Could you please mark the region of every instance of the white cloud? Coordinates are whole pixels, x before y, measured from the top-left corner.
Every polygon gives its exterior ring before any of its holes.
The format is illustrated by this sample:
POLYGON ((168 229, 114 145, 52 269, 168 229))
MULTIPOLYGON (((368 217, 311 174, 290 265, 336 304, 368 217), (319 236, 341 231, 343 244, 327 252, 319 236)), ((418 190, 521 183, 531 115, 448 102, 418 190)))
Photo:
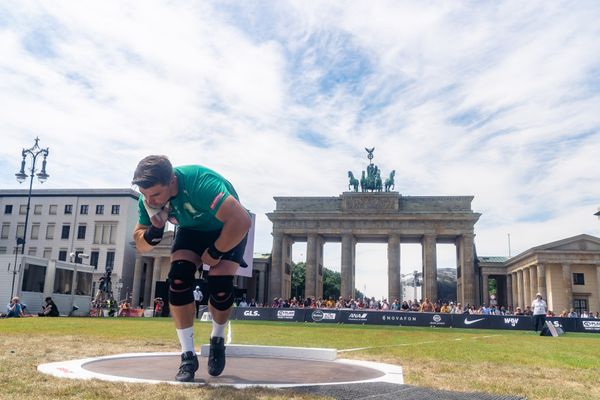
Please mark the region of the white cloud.
MULTIPOLYGON (((600 7, 594 2, 562 2, 440 3, 380 1, 375 3, 294 1, 265 3, 121 2, 58 3, 14 2, 0 5, 0 150, 0 187, 17 188, 14 175, 19 165, 21 148, 30 146, 39 134, 42 146, 50 146, 47 187, 128 187, 137 160, 150 153, 168 153, 175 164, 200 163, 218 170, 235 184, 245 204, 257 214, 256 251, 267 252, 271 249, 270 223, 264 214, 274 209, 273 196, 338 196, 347 186, 346 171, 358 174, 367 164, 363 147, 376 147, 374 160, 386 175, 396 169, 396 189, 404 195, 474 195, 473 210, 483 214, 475 229, 479 255, 506 255, 509 232, 514 253, 542 243, 580 233, 600 234, 600 226, 593 216, 599 201, 600 99, 600 7)), ((386 251, 366 245, 357 258, 385 271, 386 251)), ((366 283, 367 270, 357 271, 359 290, 365 284, 386 291, 387 281, 366 283)), ((411 268, 420 265, 420 252, 412 249, 402 259, 411 268)), ((455 263, 452 251, 438 250, 439 266, 455 263)), ((328 263, 336 265, 335 244, 327 252, 328 263)))

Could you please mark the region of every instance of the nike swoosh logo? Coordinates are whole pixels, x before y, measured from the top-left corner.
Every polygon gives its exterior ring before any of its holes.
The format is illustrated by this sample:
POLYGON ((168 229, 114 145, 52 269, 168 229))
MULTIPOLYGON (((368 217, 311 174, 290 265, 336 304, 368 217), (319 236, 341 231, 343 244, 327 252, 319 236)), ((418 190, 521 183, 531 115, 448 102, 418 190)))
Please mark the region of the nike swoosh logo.
POLYGON ((483 320, 486 318, 482 318, 473 320, 469 320, 466 318, 465 317, 464 324, 466 325, 470 325, 483 320))

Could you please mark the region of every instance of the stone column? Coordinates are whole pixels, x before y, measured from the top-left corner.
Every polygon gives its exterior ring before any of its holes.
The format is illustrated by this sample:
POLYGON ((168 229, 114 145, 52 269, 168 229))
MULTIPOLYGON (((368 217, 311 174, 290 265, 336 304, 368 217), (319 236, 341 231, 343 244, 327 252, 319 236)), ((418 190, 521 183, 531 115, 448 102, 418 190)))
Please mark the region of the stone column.
POLYGON ((388 300, 390 304, 396 299, 402 301, 401 290, 400 260, 400 240, 399 235, 393 234, 388 237, 387 257, 388 255, 388 300))
POLYGON ((567 309, 573 308, 572 280, 571 269, 571 264, 563 264, 562 267, 563 283, 565 292, 565 300, 567 309))
POLYGON ((269 282, 269 286, 268 305, 272 302, 273 298, 277 297, 278 298, 282 296, 283 278, 283 274, 284 270, 282 252, 282 245, 283 235, 279 233, 273 233, 273 245, 272 249, 269 282))
POLYGON ((461 242, 462 258, 462 264, 461 268, 462 276, 464 299, 464 304, 476 305, 475 292, 475 282, 474 259, 474 253, 473 249, 474 245, 474 234, 463 234, 461 242))
POLYGON ((531 301, 532 301, 536 294, 538 290, 537 291, 538 286, 537 281, 537 266, 533 266, 529 268, 530 276, 530 287, 531 301))
POLYGON ((151 306, 153 303, 153 301, 156 296, 156 283, 160 278, 161 265, 161 261, 164 257, 156 257, 154 258, 153 267, 152 277, 151 290, 151 298, 150 296, 151 306))
MULTIPOLYGON (((597 296, 600 296, 600 265, 599 263, 596 267, 597 278, 596 293, 597 296)), ((598 302, 599 307, 600 309, 600 298, 598 302)))
MULTIPOLYGON (((146 269, 145 279, 144 296, 144 307, 151 307, 153 303, 152 302, 153 299, 151 298, 152 274, 153 271, 149 264, 146 269)), ((153 260, 152 267, 154 266, 154 259, 151 260, 153 260)))
POLYGON ((316 282, 316 291, 317 297, 323 297, 323 256, 325 240, 322 236, 319 236, 317 240, 317 256, 316 261, 317 259, 316 282))
POLYGON ((543 298, 547 301, 548 301, 547 297, 546 288, 546 272, 545 265, 542 263, 538 263, 537 270, 537 291, 541 293, 543 298))
POLYGON ((132 300, 132 307, 136 307, 140 305, 140 292, 142 276, 142 264, 143 266, 142 256, 138 255, 137 254, 136 258, 133 277, 132 300))
POLYGON ((424 278, 423 288, 425 289, 423 296, 429 298, 431 302, 435 302, 437 299, 437 281, 436 248, 436 239, 435 235, 427 234, 423 236, 422 243, 422 259, 424 278))
POLYGON ((512 298, 513 302, 512 306, 514 311, 519 304, 518 280, 518 276, 517 272, 513 272, 511 273, 512 281, 512 298))
POLYGON ((345 234, 342 236, 341 253, 341 290, 340 295, 345 298, 352 298, 354 291, 354 248, 355 248, 353 235, 349 234, 345 234))
POLYGON ((284 269, 283 268, 282 287, 282 298, 287 299, 291 298, 291 275, 293 266, 292 265, 292 247, 293 243, 292 238, 288 235, 284 235, 282 242, 282 257, 284 269))
POLYGON ((530 291, 530 279, 529 268, 525 268, 522 272, 523 272, 523 289, 524 303, 523 307, 527 307, 526 306, 531 304, 532 298, 530 291))
POLYGON ((518 297, 517 306, 521 307, 524 312, 524 304, 523 283, 523 270, 518 270, 517 273, 517 295, 518 297))
POLYGON ((506 307, 513 307, 513 299, 512 290, 513 292, 512 285, 512 274, 507 274, 506 277, 506 296, 507 302, 506 307))
POLYGON ((306 259, 305 284, 305 297, 317 297, 316 281, 317 283, 317 255, 317 245, 318 237, 316 233, 308 234, 306 252, 307 250, 306 259))
POLYGON ((489 276, 487 273, 483 273, 485 274, 482 274, 482 296, 483 304, 489 305, 490 298, 489 297, 489 276))

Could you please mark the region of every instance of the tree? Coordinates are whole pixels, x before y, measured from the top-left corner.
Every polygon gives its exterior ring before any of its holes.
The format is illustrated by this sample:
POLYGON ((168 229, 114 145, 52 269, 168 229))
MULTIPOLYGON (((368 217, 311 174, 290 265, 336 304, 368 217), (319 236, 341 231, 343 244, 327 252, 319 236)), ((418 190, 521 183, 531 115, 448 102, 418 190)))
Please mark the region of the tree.
POLYGON ((299 298, 301 297, 304 298, 305 282, 305 262, 301 262, 297 264, 293 264, 292 272, 291 276, 292 296, 299 298))
POLYGON ((326 298, 332 297, 335 301, 340 297, 341 284, 341 273, 329 270, 330 269, 323 268, 323 297, 326 298))
MULTIPOLYGON (((323 298, 327 299, 330 295, 335 301, 339 298, 341 291, 341 273, 330 270, 326 268, 323 268, 323 298)), ((298 263, 293 263, 291 277, 291 290, 292 296, 299 298, 305 298, 305 276, 306 266, 304 262, 300 262, 298 263)), ((365 295, 357 289, 355 289, 355 298, 361 298, 365 295)))

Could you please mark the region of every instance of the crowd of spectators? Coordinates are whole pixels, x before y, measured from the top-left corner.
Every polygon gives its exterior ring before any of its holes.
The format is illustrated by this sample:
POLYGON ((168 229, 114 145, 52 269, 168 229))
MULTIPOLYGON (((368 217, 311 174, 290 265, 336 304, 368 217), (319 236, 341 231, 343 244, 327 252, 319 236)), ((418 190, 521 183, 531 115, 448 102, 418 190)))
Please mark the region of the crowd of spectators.
MULTIPOLYGON (((478 306, 469 304, 463 305, 459 302, 449 301, 440 301, 432 302, 428 299, 401 301, 397 299, 390 303, 387 299, 377 300, 373 297, 369 298, 347 299, 340 297, 336 300, 331 296, 326 299, 310 297, 306 298, 294 297, 288 299, 274 298, 269 305, 257 304, 253 298, 249 303, 245 298, 238 302, 238 307, 251 307, 296 308, 351 309, 351 310, 362 309, 386 311, 425 312, 460 314, 507 315, 534 315, 530 305, 524 308, 518 307, 514 308, 503 306, 482 304, 478 306)), ((573 309, 564 310, 558 315, 549 309, 546 317, 568 317, 595 318, 600 319, 600 312, 595 313, 586 311, 579 313, 573 309)))

